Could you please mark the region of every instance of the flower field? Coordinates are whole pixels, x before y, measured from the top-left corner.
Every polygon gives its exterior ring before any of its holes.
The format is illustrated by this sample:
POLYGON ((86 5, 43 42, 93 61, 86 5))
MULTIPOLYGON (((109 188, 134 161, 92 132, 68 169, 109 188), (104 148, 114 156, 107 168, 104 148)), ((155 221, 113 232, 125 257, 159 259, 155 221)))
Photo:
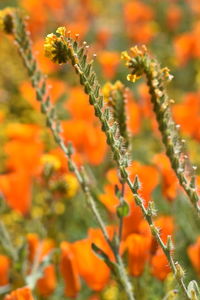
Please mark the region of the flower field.
POLYGON ((0 129, 0 300, 62 300, 66 299, 89 300, 199 300, 200 294, 200 128, 200 0, 1 0, 0 6, 0 129))

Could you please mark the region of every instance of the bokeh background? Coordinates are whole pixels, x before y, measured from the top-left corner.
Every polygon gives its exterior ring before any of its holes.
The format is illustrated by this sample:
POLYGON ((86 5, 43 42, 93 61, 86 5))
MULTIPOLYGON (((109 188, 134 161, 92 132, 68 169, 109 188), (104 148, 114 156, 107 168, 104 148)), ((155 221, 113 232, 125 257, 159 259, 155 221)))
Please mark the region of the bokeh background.
MULTIPOLYGON (((0 0, 0 9, 7 7, 19 7, 27 18, 27 26, 33 42, 32 47, 40 67, 48 76, 48 87, 64 130, 63 135, 66 141, 71 140, 76 150, 75 159, 78 164, 84 164, 89 174, 94 196, 107 223, 113 226, 118 222, 115 213, 117 202, 114 193, 114 185, 117 181, 111 154, 106 144, 104 136, 72 67, 68 64, 61 66, 52 63, 44 55, 43 45, 45 36, 63 25, 73 34, 80 34, 79 41, 86 41, 90 46, 87 52, 96 54, 95 67, 100 83, 120 81, 129 88, 127 92, 127 105, 128 125, 132 147, 131 160, 131 174, 140 176, 143 188, 142 193, 148 201, 153 199, 158 209, 157 223, 163 230, 163 239, 169 234, 173 234, 177 258, 186 270, 187 279, 198 279, 200 274, 200 246, 199 223, 184 194, 177 182, 168 160, 165 155, 157 125, 153 114, 147 87, 143 78, 131 85, 127 80, 127 71, 120 59, 120 53, 134 45, 145 44, 152 55, 156 57, 163 67, 168 66, 174 78, 168 86, 169 96, 175 100, 172 110, 176 122, 181 125, 180 132, 186 142, 185 150, 197 168, 197 179, 199 183, 200 150, 200 0, 32 0, 0 0)), ((15 250, 19 256, 19 265, 24 261, 26 256, 21 251, 26 245, 30 248, 33 242, 33 237, 42 240, 51 238, 57 250, 62 241, 66 240, 72 244, 88 236, 92 239, 95 234, 87 231, 96 227, 93 217, 87 207, 75 177, 69 171, 63 154, 57 147, 48 129, 26 72, 11 38, 0 33, 0 173, 0 182, 1 198, 0 207, 1 219, 10 234, 15 250)), ((132 212, 126 221, 123 240, 127 250, 124 256, 129 268, 138 299, 163 299, 166 294, 174 285, 171 275, 153 241, 150 248, 142 238, 146 229, 140 214, 133 204, 129 204, 132 212)), ((103 300, 122 299, 117 287, 107 274, 100 283, 94 283, 95 265, 88 275, 83 266, 80 272, 82 284, 81 290, 77 299, 103 300)), ((50 292, 38 286, 35 292, 38 299, 69 299, 63 296, 64 283, 57 266, 54 285, 50 292)), ((9 276, 1 285, 21 286, 23 276, 19 275, 16 268, 11 269, 9 261, 9 276)), ((92 255, 81 243, 76 245, 76 254, 87 266, 87 258, 92 255)), ((0 259, 10 254, 2 241, 0 259)), ((59 255, 57 251, 53 258, 55 266, 58 265, 59 255)))

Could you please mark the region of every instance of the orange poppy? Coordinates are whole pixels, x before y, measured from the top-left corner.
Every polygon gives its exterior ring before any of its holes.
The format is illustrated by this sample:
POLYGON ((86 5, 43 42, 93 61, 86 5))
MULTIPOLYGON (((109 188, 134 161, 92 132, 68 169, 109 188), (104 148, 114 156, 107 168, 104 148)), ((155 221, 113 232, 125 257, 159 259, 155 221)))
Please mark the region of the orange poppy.
POLYGON ((81 288, 78 270, 78 267, 75 255, 73 249, 72 244, 69 243, 65 241, 61 243, 61 252, 60 267, 61 273, 64 279, 65 285, 65 295, 68 297, 76 297, 81 288))
POLYGON ((179 6, 175 4, 170 4, 167 10, 167 25, 169 29, 170 27, 170 30, 174 30, 179 26, 182 16, 182 12, 179 6))
POLYGON ((0 175, 0 189, 2 194, 4 195, 6 203, 13 209, 14 209, 20 212, 25 215, 29 212, 31 204, 31 191, 32 183, 30 178, 31 177, 27 175, 27 173, 22 170, 20 170, 20 171, 8 173, 3 175, 0 175))
POLYGON ((54 291, 56 287, 56 278, 55 267, 51 264, 46 267, 45 268, 43 272, 43 277, 38 280, 37 282, 37 286, 39 293, 43 296, 47 296, 51 295, 54 291))
POLYGON ((9 274, 10 266, 11 262, 10 264, 10 260, 7 256, 3 255, 0 255, 0 286, 3 286, 8 284, 9 282, 9 274))
POLYGON ((191 262, 194 268, 198 274, 199 276, 200 274, 200 237, 198 237, 195 243, 189 246, 187 250, 188 255, 191 262))
MULTIPOLYGON (((60 97, 68 91, 67 86, 60 80, 52 79, 48 79, 47 82, 47 90, 49 95, 50 95, 52 103, 55 103, 59 98, 60 97)), ((41 104, 37 101, 35 91, 30 82, 28 81, 23 81, 20 86, 20 89, 21 93, 25 100, 27 100, 32 107, 38 111, 40 111, 41 104)))
POLYGON ((141 110, 138 104, 134 101, 132 93, 131 94, 130 91, 126 93, 127 101, 127 124, 128 128, 133 134, 137 134, 139 132, 141 124, 141 110))
POLYGON ((185 96, 182 103, 176 104, 173 107, 173 111, 174 117, 177 123, 181 125, 181 130, 185 133, 191 135, 191 136, 199 141, 200 139, 200 93, 189 93, 185 95, 185 96))
POLYGON ((102 69, 103 74, 105 78, 110 79, 111 79, 115 76, 117 68, 117 65, 118 67, 120 61, 120 57, 119 53, 115 52, 107 51, 101 51, 98 55, 98 61, 100 62, 102 69))
POLYGON ((161 153, 154 156, 153 160, 158 167, 159 171, 160 170, 162 178, 162 191, 164 196, 170 201, 171 201, 176 197, 177 193, 178 185, 178 181, 174 172, 171 166, 170 162, 168 158, 164 153, 161 153))
POLYGON ((152 257, 151 262, 151 271, 153 275, 154 276, 159 279, 162 280, 164 280, 170 272, 170 268, 166 257, 162 250, 163 249, 158 248, 154 256, 152 257))
POLYGON ((152 21, 154 17, 154 13, 150 6, 141 2, 142 1, 129 1, 125 3, 124 8, 124 16, 126 28, 128 35, 134 42, 141 43, 145 43, 145 44, 149 42, 155 34, 155 26, 152 21))
MULTIPOLYGON (((151 199, 151 195, 155 187, 157 186, 158 182, 158 172, 155 167, 147 165, 143 165, 138 162, 134 161, 130 167, 128 169, 130 177, 133 181, 136 175, 138 175, 142 185, 139 191, 138 191, 140 195, 144 198, 145 204, 146 206, 148 203, 151 199)), ((109 183, 104 186, 105 193, 100 195, 100 199, 108 209, 111 213, 115 213, 116 209, 116 207, 119 203, 119 199, 115 196, 114 190, 114 186, 116 185, 120 186, 119 177, 118 179, 117 173, 115 169, 112 169, 107 172, 106 178, 107 177, 109 183)), ((133 200, 134 201, 132 193, 128 187, 126 187, 125 190, 125 200, 130 204, 133 200)))
POLYGON ((62 122, 63 128, 64 129, 63 136, 66 142, 71 141, 75 147, 78 153, 82 156, 83 160, 95 165, 100 164, 104 159, 107 148, 104 134, 99 127, 94 126, 87 121, 81 120, 71 120, 62 122))
POLYGON ((31 290, 27 287, 22 287, 24 288, 20 288, 12 292, 8 295, 5 296, 4 300, 34 300, 31 290))
POLYGON ((97 122, 97 119, 95 118, 94 111, 93 107, 89 104, 89 100, 88 95, 85 94, 82 88, 83 87, 73 87, 75 88, 71 88, 70 91, 69 97, 66 103, 66 109, 69 111, 72 118, 78 120, 83 120, 91 122, 97 122))
MULTIPOLYGON (((88 232, 88 237, 82 240, 73 243, 73 248, 78 266, 78 271, 81 276, 85 280, 87 284, 92 290, 99 291, 103 289, 109 281, 110 277, 110 270, 104 262, 100 258, 96 256, 91 247, 91 244, 94 243, 108 255, 111 260, 114 260, 113 255, 107 243, 104 238, 100 229, 90 229, 88 232)), ((113 235, 113 230, 114 230, 111 226, 108 230, 111 236, 113 235)))
POLYGON ((8 156, 6 163, 7 168, 13 170, 19 171, 24 170, 29 176, 38 175, 40 167, 40 158, 43 152, 43 143, 40 138, 41 130, 38 126, 30 124, 23 124, 13 123, 7 126, 7 136, 11 139, 5 144, 4 148, 5 152, 8 156))
MULTIPOLYGON (((27 236, 29 255, 29 260, 32 265, 37 255, 38 257, 39 262, 41 262, 45 256, 49 254, 55 247, 55 242, 51 239, 45 239, 41 241, 37 235, 38 234, 31 233, 27 235, 27 236)), ((42 277, 38 280, 37 285, 38 290, 41 295, 46 296, 52 294, 56 287, 56 280, 55 267, 51 264, 46 267, 45 266, 44 272, 42 277)))
POLYGON ((105 48, 109 41, 111 37, 111 31, 107 28, 99 28, 96 34, 96 38, 98 43, 100 44, 102 48, 105 48))
POLYGON ((200 21, 199 21, 195 23, 193 28, 190 32, 186 32, 182 34, 175 38, 174 43, 174 45, 178 62, 182 65, 185 65, 188 61, 189 59, 194 58, 199 58, 200 56, 200 43, 198 37, 200 33, 200 21))
POLYGON ((169 216, 159 216, 155 221, 155 226, 160 229, 160 235, 164 243, 166 243, 168 235, 173 235, 175 229, 175 225, 174 222, 173 217, 169 216))
POLYGON ((125 243, 126 246, 128 251, 128 263, 129 271, 132 276, 140 276, 142 273, 144 269, 146 263, 149 257, 150 253, 151 239, 150 239, 145 236, 140 235, 135 233, 130 235, 129 235, 125 243))

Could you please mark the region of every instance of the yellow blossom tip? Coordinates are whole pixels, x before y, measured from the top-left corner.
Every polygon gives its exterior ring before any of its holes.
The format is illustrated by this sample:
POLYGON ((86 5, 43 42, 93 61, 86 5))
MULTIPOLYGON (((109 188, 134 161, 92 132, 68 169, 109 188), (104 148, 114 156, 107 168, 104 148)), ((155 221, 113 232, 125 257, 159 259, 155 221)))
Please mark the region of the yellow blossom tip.
POLYGON ((58 27, 58 30, 57 28, 56 33, 58 33, 63 36, 66 36, 66 27, 58 27))
POLYGON ((135 74, 128 74, 127 76, 127 80, 131 82, 136 82, 136 80, 137 80, 142 76, 138 76, 135 74))
POLYGON ((121 59, 126 61, 130 61, 131 59, 131 57, 129 56, 127 51, 123 51, 121 54, 121 59))

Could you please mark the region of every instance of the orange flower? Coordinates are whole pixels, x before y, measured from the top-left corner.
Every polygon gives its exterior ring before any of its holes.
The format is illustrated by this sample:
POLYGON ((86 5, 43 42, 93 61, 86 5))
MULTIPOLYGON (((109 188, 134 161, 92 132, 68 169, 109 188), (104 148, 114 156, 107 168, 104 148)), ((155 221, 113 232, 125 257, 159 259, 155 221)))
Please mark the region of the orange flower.
POLYGON ((31 204, 31 187, 32 185, 31 180, 27 173, 22 170, 21 171, 8 173, 9 174, 0 175, 0 189, 5 198, 6 202, 11 208, 16 210, 20 212, 25 215, 29 212, 31 204))
POLYGON ((5 296, 4 300, 34 300, 31 290, 27 287, 22 287, 24 288, 20 288, 12 292, 8 295, 5 296))
MULTIPOLYGON (((110 277, 110 270, 104 262, 98 257, 94 253, 91 247, 91 244, 94 243, 101 249, 109 256, 111 260, 113 260, 113 256, 111 251, 104 238, 100 230, 101 229, 90 229, 88 233, 88 238, 73 243, 73 248, 78 266, 79 273, 83 278, 86 282, 89 287, 93 290, 98 291, 102 290, 108 282, 110 277)), ((108 228, 109 232, 112 237, 113 234, 113 228, 108 228)))
POLYGON ((41 31, 43 31, 46 24, 50 16, 54 21, 60 21, 64 19, 65 8, 64 10, 64 8, 68 1, 64 0, 57 1, 55 0, 42 0, 39 2, 36 0, 21 0, 20 2, 21 6, 25 9, 30 17, 30 21, 29 22, 30 28, 33 33, 41 33, 41 31))
POLYGON ((19 211, 23 214, 28 213, 30 208, 31 202, 31 195, 32 177, 40 174, 40 158, 43 151, 43 144, 39 137, 41 131, 39 127, 35 125, 29 124, 24 124, 12 123, 11 125, 10 123, 6 129, 7 136, 11 139, 5 144, 4 148, 5 152, 8 156, 6 161, 7 173, 0 175, 0 188, 5 197, 7 202, 10 207, 19 211))
POLYGON ((140 163, 135 161, 132 164, 128 169, 130 173, 130 177, 133 181, 136 175, 138 175, 138 176, 142 186, 141 187, 140 191, 139 189, 139 194, 144 198, 145 204, 146 206, 151 199, 151 194, 158 184, 158 172, 154 166, 148 165, 143 165, 140 163))
POLYGON ((21 124, 13 123, 8 126, 7 130, 7 134, 10 139, 5 145, 4 148, 5 151, 8 156, 7 163, 7 168, 13 170, 20 171, 24 170, 27 174, 27 176, 39 175, 40 165, 40 158, 43 152, 43 144, 40 138, 41 129, 38 126, 30 124, 21 124))
POLYGON ((72 245, 67 242, 62 242, 61 245, 61 254, 60 267, 62 275, 64 279, 65 285, 65 295, 68 297, 76 297, 81 287, 80 284, 77 262, 73 251, 72 245))
MULTIPOLYGON (((41 38, 40 38, 35 41, 34 42, 33 46, 33 50, 39 66, 42 71, 46 74, 48 74, 56 71, 59 69, 59 65, 58 65, 54 63, 46 57, 45 58, 44 51, 44 41, 43 37, 41 38)), ((27 81, 23 82, 22 83, 22 87, 20 87, 23 95, 25 99, 29 101, 29 100, 31 97, 25 93, 25 88, 23 91, 23 84, 25 84, 29 82, 27 81), (27 97, 29 98, 26 98, 27 97)), ((47 81, 50 85, 52 80, 52 79, 48 79, 47 81)), ((35 109, 35 106, 39 107, 39 104, 34 106, 32 101, 31 103, 30 101, 31 106, 32 104, 35 109)), ((34 101, 34 103, 35 105, 36 101, 34 101)), ((57 80, 56 81, 57 83, 57 80)), ((27 88, 28 90, 28 87, 27 88)))
POLYGON ((186 64, 189 59, 194 58, 199 58, 200 56, 200 42, 198 38, 200 33, 200 21, 199 21, 194 24, 194 27, 192 31, 184 33, 176 38, 174 42, 174 45, 177 57, 179 63, 183 65, 186 64))
POLYGON ((139 102, 141 109, 142 117, 146 118, 147 120, 151 122, 152 129, 156 135, 160 135, 155 115, 153 111, 153 106, 151 102, 151 98, 149 93, 149 89, 146 83, 141 83, 138 88, 139 94, 139 102))
POLYGON ((98 59, 102 67, 103 74, 107 79, 111 79, 115 76, 117 67, 118 66, 120 61, 120 57, 119 53, 115 52, 107 51, 101 51, 98 55, 98 59))
MULTIPOLYGON (((47 84, 47 88, 48 92, 51 97, 52 103, 55 103, 62 95, 66 93, 67 89, 67 87, 62 81, 54 79, 48 79, 47 84)), ((25 81, 21 83, 20 88, 21 93, 24 98, 24 99, 28 101, 32 107, 38 111, 40 111, 40 108, 41 104, 37 101, 35 91, 30 82, 29 81, 25 81)))
POLYGON ((43 277, 39 279, 37 283, 37 287, 39 291, 39 293, 43 296, 47 296, 51 295, 54 291, 56 287, 56 275, 54 266, 51 264, 46 267, 43 272, 44 272, 43 277))
POLYGON ((164 280, 170 272, 170 268, 166 257, 162 250, 163 249, 158 248, 155 254, 152 258, 151 263, 151 271, 153 275, 154 276, 159 279, 162 280, 164 280))
POLYGON ((130 209, 130 213, 128 216, 124 218, 123 233, 122 235, 123 239, 124 239, 132 233, 138 233, 140 226, 140 224, 143 219, 142 213, 140 208, 135 204, 133 199, 132 199, 129 205, 130 209))
POLYGON ((191 262, 194 268, 198 274, 199 276, 200 274, 200 237, 198 237, 196 241, 197 242, 193 244, 188 247, 187 252, 191 262))
POLYGON ((89 100, 88 95, 85 94, 82 88, 83 87, 75 87, 70 90, 70 94, 68 99, 66 103, 66 107, 68 111, 69 111, 72 118, 78 120, 83 120, 91 122, 97 121, 96 117, 95 119, 94 111, 93 107, 89 104, 89 100))
POLYGON ((66 24, 66 28, 71 31, 73 37, 75 34, 79 34, 79 39, 83 40, 88 31, 89 27, 89 23, 87 19, 87 17, 82 17, 81 19, 79 14, 79 17, 70 22, 66 24))
MULTIPOLYGON (((134 179, 136 174, 138 175, 140 180, 142 184, 142 188, 139 190, 139 194, 143 197, 146 206, 151 199, 151 195, 154 189, 158 183, 158 173, 156 169, 152 166, 148 166, 142 165, 138 162, 133 162, 133 165, 129 169, 129 173, 132 180, 134 179)), ((129 234, 134 233, 138 233, 139 231, 140 222, 143 218, 142 217, 141 209, 135 204, 132 193, 129 188, 125 185, 125 199, 129 205, 130 209, 130 212, 128 216, 124 218, 123 235, 124 240, 129 234)), ((116 209, 119 204, 119 200, 116 196, 114 191, 114 187, 116 184, 120 187, 120 183, 115 169, 112 169, 107 172, 106 178, 107 177, 109 183, 105 185, 104 189, 105 193, 100 195, 99 198, 100 200, 112 214, 116 214, 116 209)))
POLYGON ((82 156, 83 160, 95 165, 99 164, 103 161, 107 148, 104 134, 99 127, 93 126, 87 121, 81 120, 70 120, 62 123, 64 131, 63 134, 65 141, 71 141, 75 147, 78 153, 82 156))
POLYGON ((171 30, 175 30, 178 26, 179 25, 181 20, 182 14, 181 10, 179 6, 174 4, 170 4, 172 5, 169 5, 167 12, 167 25, 171 30))
POLYGON ((189 5, 190 5, 192 9, 195 14, 200 15, 200 4, 199 0, 189 0, 187 1, 189 5))
POLYGON ((134 22, 148 21, 152 19, 154 15, 153 10, 147 5, 141 2, 142 1, 128 1, 124 6, 124 13, 125 21, 129 23, 134 22))
POLYGON ((195 44, 195 42, 192 34, 190 33, 184 33, 181 35, 176 37, 174 41, 174 45, 178 62, 182 65, 186 64, 189 59, 193 56, 193 51, 195 44))
MULTIPOLYGON (((134 161, 132 164, 128 169, 130 176, 130 177, 133 181, 136 175, 138 175, 142 185, 141 190, 140 188, 139 193, 144 198, 146 206, 151 199, 151 194, 158 183, 158 172, 155 167, 146 165, 143 165, 138 162, 134 161)), ((115 196, 114 189, 114 187, 116 184, 120 186, 120 183, 115 169, 112 169, 108 171, 106 176, 109 182, 104 188, 105 192, 104 194, 100 195, 100 199, 108 209, 111 213, 115 213, 116 209, 116 207, 119 203, 119 199, 115 196)), ((125 192, 125 199, 128 203, 132 203, 133 202, 133 198, 132 193, 128 187, 126 187, 125 192)))
POLYGON ((8 284, 9 282, 9 274, 10 264, 10 260, 7 256, 3 255, 0 255, 0 286, 3 286, 8 284))
POLYGON ((142 273, 144 269, 146 263, 149 257, 150 253, 151 239, 148 238, 148 237, 137 234, 133 234, 129 235, 125 243, 126 246, 128 250, 128 265, 130 274, 134 276, 140 276, 142 273))
POLYGON ((151 21, 153 20, 154 14, 152 9, 147 5, 141 2, 142 1, 128 1, 124 6, 124 16, 126 28, 126 31, 131 39, 138 43, 145 43, 145 44, 149 42, 155 34, 155 26, 151 21))
MULTIPOLYGON (((34 261, 37 256, 40 263, 43 259, 43 258, 51 252, 51 250, 55 248, 55 242, 51 239, 45 239, 42 241, 40 241, 38 236, 36 235, 38 234, 31 233, 27 235, 27 236, 29 255, 29 260, 32 265, 34 261)), ((56 277, 55 270, 54 266, 51 264, 44 269, 44 273, 42 277, 38 280, 37 285, 38 290, 41 295, 46 296, 50 295, 55 289, 56 287, 56 277)))
POLYGON ((179 104, 175 104, 173 108, 174 117, 177 123, 181 125, 181 130, 185 133, 191 135, 191 136, 199 141, 200 139, 200 93, 189 93, 185 95, 183 102, 179 104))
POLYGON ((175 198, 177 194, 178 182, 175 174, 171 166, 170 162, 168 158, 164 153, 161 153, 154 156, 153 160, 158 167, 159 171, 160 170, 162 177, 162 187, 163 195, 170 201, 171 201, 175 198))
POLYGON ((127 121, 128 127, 133 134, 137 134, 139 131, 141 123, 141 110, 139 106, 134 100, 132 95, 129 91, 127 94, 126 92, 127 100, 127 114, 128 116, 127 121))
POLYGON ((107 28, 99 28, 96 35, 97 42, 99 42, 103 49, 104 48, 105 48, 109 41, 111 37, 111 31, 107 28))
POLYGON ((9 123, 6 128, 6 134, 10 140, 15 140, 23 142, 26 142, 36 140, 40 139, 39 138, 40 133, 40 129, 37 125, 31 124, 12 123, 9 123))
POLYGON ((166 244, 168 234, 169 235, 173 235, 175 227, 173 218, 170 216, 159 216, 155 221, 155 226, 160 229, 160 234, 162 239, 166 244))

